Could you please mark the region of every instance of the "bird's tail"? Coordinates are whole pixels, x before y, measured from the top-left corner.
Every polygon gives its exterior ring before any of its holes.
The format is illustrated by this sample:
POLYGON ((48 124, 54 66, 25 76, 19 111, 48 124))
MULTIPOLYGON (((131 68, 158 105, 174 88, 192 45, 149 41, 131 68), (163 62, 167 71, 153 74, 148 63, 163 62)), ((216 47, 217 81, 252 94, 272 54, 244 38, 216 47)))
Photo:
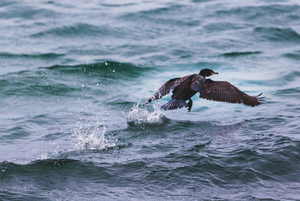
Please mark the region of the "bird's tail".
POLYGON ((179 99, 181 100, 173 99, 171 100, 165 104, 161 106, 162 109, 167 110, 171 110, 184 107, 188 107, 188 105, 185 100, 179 99))

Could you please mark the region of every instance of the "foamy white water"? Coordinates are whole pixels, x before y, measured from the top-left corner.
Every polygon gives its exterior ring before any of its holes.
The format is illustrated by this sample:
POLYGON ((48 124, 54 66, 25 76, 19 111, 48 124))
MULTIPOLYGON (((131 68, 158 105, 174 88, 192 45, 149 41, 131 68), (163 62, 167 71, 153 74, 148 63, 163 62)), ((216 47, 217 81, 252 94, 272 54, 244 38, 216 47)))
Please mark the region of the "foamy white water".
POLYGON ((114 147, 115 145, 115 143, 111 142, 105 138, 105 134, 106 130, 105 126, 103 123, 102 132, 99 137, 98 135, 97 137, 97 133, 101 132, 98 125, 96 126, 95 127, 91 134, 90 133, 87 137, 83 137, 83 136, 79 134, 77 140, 78 138, 78 141, 74 149, 77 150, 82 150, 87 149, 96 150, 106 149, 110 147, 114 147))
POLYGON ((163 123, 163 122, 166 118, 164 113, 160 108, 158 105, 153 104, 153 107, 154 111, 150 112, 148 111, 146 107, 140 107, 140 101, 135 105, 133 105, 133 106, 129 112, 123 112, 123 114, 125 117, 128 124, 134 125, 139 126, 137 125, 154 124, 158 124, 163 123))

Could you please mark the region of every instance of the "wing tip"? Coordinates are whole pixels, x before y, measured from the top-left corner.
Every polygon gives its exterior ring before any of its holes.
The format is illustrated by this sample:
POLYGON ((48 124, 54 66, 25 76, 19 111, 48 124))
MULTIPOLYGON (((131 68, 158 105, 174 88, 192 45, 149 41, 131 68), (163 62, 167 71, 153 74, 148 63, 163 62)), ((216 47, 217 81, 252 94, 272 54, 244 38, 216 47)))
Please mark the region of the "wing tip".
POLYGON ((252 107, 258 106, 265 103, 263 102, 265 101, 264 98, 266 98, 261 96, 263 93, 258 94, 260 95, 254 96, 256 99, 256 101, 252 103, 248 104, 243 103, 246 105, 248 105, 252 107))

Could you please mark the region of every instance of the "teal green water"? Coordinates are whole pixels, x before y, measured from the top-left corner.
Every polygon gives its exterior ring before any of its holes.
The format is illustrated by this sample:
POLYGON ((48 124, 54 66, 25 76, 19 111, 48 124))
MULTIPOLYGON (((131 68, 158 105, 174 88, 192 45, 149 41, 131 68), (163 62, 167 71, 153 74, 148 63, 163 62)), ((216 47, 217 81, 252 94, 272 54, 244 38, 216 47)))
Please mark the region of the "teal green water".
POLYGON ((59 1, 4 1, 0 2, 0 171, 0 200, 227 200, 300 200, 300 175, 300 100, 300 4, 297 0, 220 1, 216 0, 172 1, 98 1, 94 0, 77 2, 67 0, 59 1), (197 73, 204 68, 210 68, 220 73, 210 78, 214 80, 226 80, 252 96, 262 92, 265 97, 265 103, 257 107, 215 102, 199 99, 197 94, 193 98, 194 103, 191 113, 184 109, 172 111, 160 111, 160 106, 170 100, 169 95, 144 107, 142 105, 163 83, 172 78, 197 73))

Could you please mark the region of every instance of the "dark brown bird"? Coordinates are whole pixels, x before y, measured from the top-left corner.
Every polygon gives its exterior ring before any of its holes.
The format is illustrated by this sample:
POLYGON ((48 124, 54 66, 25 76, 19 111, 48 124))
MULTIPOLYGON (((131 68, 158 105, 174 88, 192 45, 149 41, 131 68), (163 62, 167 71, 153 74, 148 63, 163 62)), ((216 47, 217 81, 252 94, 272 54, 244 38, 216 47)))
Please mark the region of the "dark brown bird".
POLYGON ((232 85, 226 81, 214 81, 210 79, 204 78, 218 73, 210 69, 202 69, 199 74, 195 74, 189 75, 184 77, 171 79, 161 86, 157 92, 143 105, 145 105, 149 103, 154 100, 159 99, 168 94, 173 90, 172 100, 160 107, 165 110, 171 110, 180 108, 184 107, 188 107, 188 111, 190 111, 192 107, 192 103, 191 97, 198 92, 201 93, 199 97, 204 99, 222 102, 235 103, 242 103, 246 105, 254 107, 262 104, 263 98, 265 97, 260 97, 262 93, 256 96, 251 96, 241 91, 236 87, 232 85), (185 101, 189 100, 188 103, 185 101))

